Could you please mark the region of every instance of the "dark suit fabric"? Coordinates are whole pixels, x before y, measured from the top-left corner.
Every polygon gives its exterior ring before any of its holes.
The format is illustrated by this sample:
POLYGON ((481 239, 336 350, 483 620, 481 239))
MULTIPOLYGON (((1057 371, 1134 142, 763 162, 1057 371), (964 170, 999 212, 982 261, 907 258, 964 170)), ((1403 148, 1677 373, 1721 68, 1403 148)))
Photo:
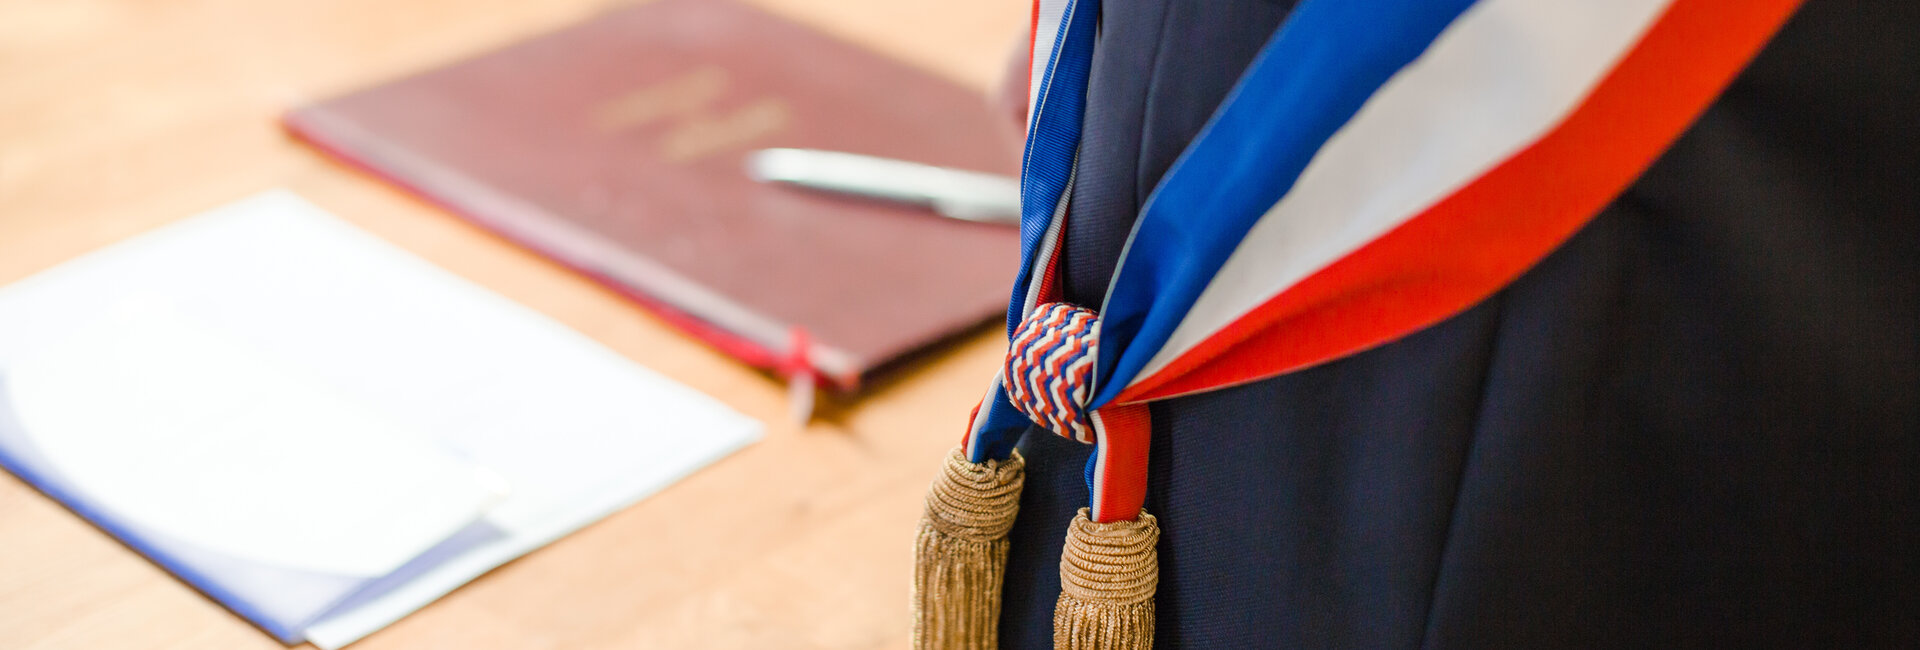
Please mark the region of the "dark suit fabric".
MULTIPOLYGON (((1437 325, 1368 352, 1269 380, 1155 404, 1148 508, 1161 522, 1157 648, 1666 647, 1920 647, 1920 128, 1920 4, 1815 2, 1805 6, 1711 109, 1633 185, 1572 239, 1496 296, 1437 325)), ((1066 299, 1097 307, 1138 207, 1288 11, 1274 2, 1107 1, 1094 63, 1082 150, 1064 250, 1066 299)), ((1049 648, 1062 540, 1071 514, 1088 500, 1082 471, 1089 448, 1033 430, 1021 442, 1029 467, 1004 593, 1002 648, 1049 648)))

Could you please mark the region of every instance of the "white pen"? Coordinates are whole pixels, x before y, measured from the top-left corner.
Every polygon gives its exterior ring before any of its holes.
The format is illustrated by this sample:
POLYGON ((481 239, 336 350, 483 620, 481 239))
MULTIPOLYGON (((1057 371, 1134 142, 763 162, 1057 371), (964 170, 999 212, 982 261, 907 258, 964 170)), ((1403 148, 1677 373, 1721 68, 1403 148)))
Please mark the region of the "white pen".
POLYGON ((927 206, 943 216, 975 222, 1018 224, 1020 219, 1020 189, 1018 180, 1009 176, 948 168, 912 162, 850 153, 807 149, 771 148, 757 151, 749 155, 746 166, 749 176, 759 181, 788 183, 808 188, 927 206))

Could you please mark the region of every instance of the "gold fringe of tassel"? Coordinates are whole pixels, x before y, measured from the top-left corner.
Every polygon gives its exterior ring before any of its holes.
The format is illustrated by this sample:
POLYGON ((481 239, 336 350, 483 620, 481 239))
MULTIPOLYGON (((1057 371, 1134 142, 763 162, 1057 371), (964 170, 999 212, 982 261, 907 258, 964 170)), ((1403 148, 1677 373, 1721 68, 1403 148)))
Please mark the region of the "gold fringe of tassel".
POLYGON ((1015 520, 1024 479, 1024 461, 1016 451, 1008 460, 971 464, 956 447, 948 456, 941 475, 935 479, 928 492, 925 511, 918 530, 913 597, 914 618, 913 643, 915 650, 995 650, 1001 593, 1008 550, 1007 534, 1015 520))
POLYGON ((1106 523, 1091 522, 1088 509, 1082 508, 1071 524, 1061 562, 1062 593, 1056 604, 1054 624, 1054 650, 1149 650, 1153 644, 1155 620, 1154 597, 1158 580, 1156 544, 1159 533, 1155 517, 1142 511, 1136 520, 1106 523))

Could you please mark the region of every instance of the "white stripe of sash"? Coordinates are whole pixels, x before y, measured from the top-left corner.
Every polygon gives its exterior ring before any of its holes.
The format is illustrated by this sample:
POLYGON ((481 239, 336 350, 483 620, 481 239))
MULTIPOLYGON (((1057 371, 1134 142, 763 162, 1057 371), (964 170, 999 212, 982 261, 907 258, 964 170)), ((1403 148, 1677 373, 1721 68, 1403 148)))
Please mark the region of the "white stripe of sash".
POLYGON ((1038 20, 1034 28, 1032 56, 1029 80, 1029 116, 1037 103, 1039 90, 1049 62, 1067 0, 1035 0, 1039 6, 1038 20))
POLYGON ((1388 80, 1312 159, 1292 189, 1255 224, 1167 341, 1134 379, 1145 379, 1267 300, 1426 210, 1548 133, 1573 111, 1664 11, 1666 0, 1483 0, 1454 21, 1419 58, 1388 80))

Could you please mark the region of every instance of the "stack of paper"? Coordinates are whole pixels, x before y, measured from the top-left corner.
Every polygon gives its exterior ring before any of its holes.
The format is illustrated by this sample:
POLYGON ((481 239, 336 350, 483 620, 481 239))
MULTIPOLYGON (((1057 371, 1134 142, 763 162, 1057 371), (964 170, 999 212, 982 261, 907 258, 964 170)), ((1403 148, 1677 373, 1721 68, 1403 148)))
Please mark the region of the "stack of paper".
POLYGON ((269 193, 190 219, 79 259, 0 290, 0 464, 284 641, 339 647, 380 628, 482 573, 589 523, 758 438, 760 425, 715 401, 639 367, 572 331, 365 234, 287 193, 269 193))

